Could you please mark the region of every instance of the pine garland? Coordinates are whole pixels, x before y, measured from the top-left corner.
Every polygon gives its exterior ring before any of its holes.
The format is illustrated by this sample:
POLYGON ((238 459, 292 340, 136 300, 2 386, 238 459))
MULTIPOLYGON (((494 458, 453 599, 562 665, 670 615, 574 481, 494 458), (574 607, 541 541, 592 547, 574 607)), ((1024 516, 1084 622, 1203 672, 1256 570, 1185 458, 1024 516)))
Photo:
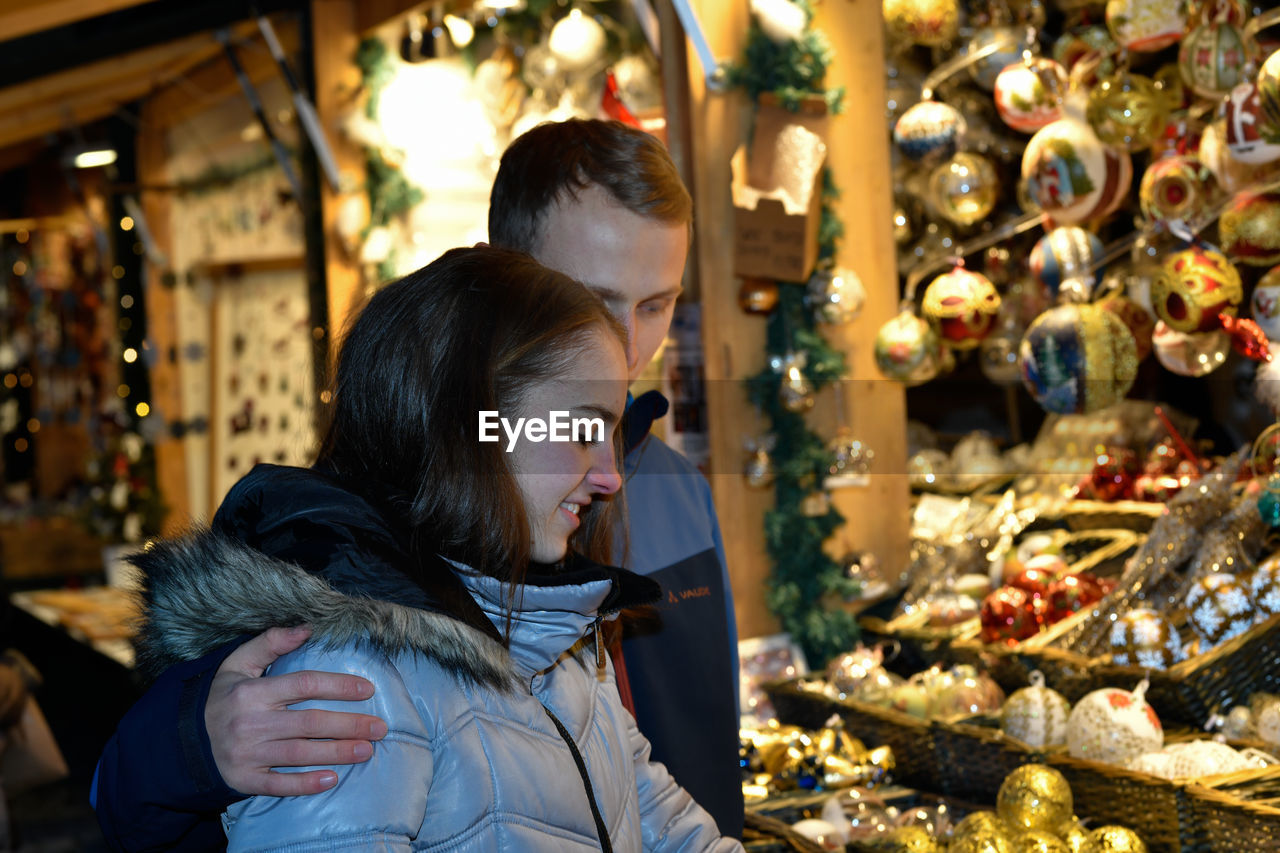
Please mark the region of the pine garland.
MULTIPOLYGON (((766 323, 768 366, 746 381, 749 399, 767 417, 776 442, 772 452, 776 506, 765 514, 766 549, 774 566, 766 588, 766 603, 783 627, 803 649, 809 662, 819 665, 852 647, 860 634, 854 616, 839 605, 845 597, 858 593, 857 584, 844 576, 841 566, 823 551, 823 543, 844 524, 845 518, 833 507, 818 515, 805 514, 806 499, 821 488, 832 458, 822 437, 808 428, 803 415, 786 410, 779 399, 782 377, 776 367, 789 354, 805 356, 804 374, 816 392, 845 376, 845 355, 829 345, 816 328, 816 320, 806 301, 806 283, 779 282, 779 302, 766 323)), ((730 83, 744 89, 757 102, 764 93, 773 93, 784 107, 797 112, 804 98, 819 94, 833 114, 842 109, 843 89, 827 89, 822 84, 833 53, 823 33, 811 28, 812 8, 807 0, 798 0, 809 22, 801 38, 782 46, 771 41, 753 20, 743 61, 729 70, 730 83)), ((819 264, 832 261, 844 228, 831 206, 839 194, 829 169, 824 172, 823 201, 819 234, 819 264)))

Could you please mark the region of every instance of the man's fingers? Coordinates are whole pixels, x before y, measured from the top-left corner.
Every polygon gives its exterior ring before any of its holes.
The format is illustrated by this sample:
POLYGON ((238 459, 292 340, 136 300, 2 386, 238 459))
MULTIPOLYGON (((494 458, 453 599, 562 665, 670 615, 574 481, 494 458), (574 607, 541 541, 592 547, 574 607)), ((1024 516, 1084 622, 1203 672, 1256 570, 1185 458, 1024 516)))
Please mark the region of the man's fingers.
POLYGON ((299 773, 287 773, 263 772, 254 779, 253 790, 268 796, 280 797, 316 794, 331 788, 337 783, 337 774, 331 770, 318 770, 299 773))
POLYGON ((329 700, 359 701, 372 697, 374 690, 373 683, 361 677, 349 674, 305 670, 268 677, 257 683, 263 691, 263 698, 275 705, 291 705, 301 701, 322 699, 329 700))
POLYGON ((298 648, 310 637, 311 629, 307 626, 299 626, 291 628, 271 628, 243 644, 231 654, 227 658, 219 669, 219 673, 233 671, 254 678, 261 676, 267 667, 281 656, 298 648))
POLYGON ((356 764, 367 760, 373 755, 373 746, 368 740, 334 740, 318 741, 298 739, 297 740, 279 741, 266 745, 262 753, 271 766, 280 768, 343 765, 356 764))
POLYGON ((386 723, 378 717, 364 714, 317 710, 297 710, 271 714, 261 732, 263 741, 283 742, 298 739, 363 740, 377 740, 385 736, 387 729, 386 723))

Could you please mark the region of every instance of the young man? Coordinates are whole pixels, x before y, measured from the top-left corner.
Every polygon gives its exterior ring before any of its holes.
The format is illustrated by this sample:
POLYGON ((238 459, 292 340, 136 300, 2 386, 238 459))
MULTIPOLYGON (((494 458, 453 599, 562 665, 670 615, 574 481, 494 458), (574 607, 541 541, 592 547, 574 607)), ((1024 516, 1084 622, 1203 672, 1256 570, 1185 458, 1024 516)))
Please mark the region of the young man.
MULTIPOLYGON (((387 728, 377 717, 328 711, 289 712, 288 705, 309 699, 366 699, 372 688, 365 680, 333 672, 259 677, 275 658, 305 642, 307 631, 276 628, 167 671, 123 721, 103 755, 95 785, 95 806, 108 841, 117 849, 217 849, 222 842, 218 815, 227 805, 251 794, 304 795, 328 789, 339 777, 330 769, 283 773, 270 770, 363 762, 387 728)), ((652 421, 666 412, 666 401, 652 392, 631 403, 627 416, 625 567, 659 580, 665 592, 656 621, 623 640, 619 682, 625 675, 639 728, 653 744, 653 754, 715 819, 724 835, 742 836, 743 805, 738 771, 736 629, 720 534, 706 481, 689 462, 647 432, 652 421)), ((577 278, 598 293, 630 333, 629 368, 633 381, 643 372, 666 336, 678 296, 691 233, 692 203, 669 156, 653 137, 615 122, 577 120, 539 126, 513 142, 503 157, 491 196, 490 242, 527 252, 543 263, 577 278)), ((271 520, 256 527, 276 532, 250 544, 328 577, 348 565, 375 560, 396 563, 397 543, 351 536, 351 520, 322 513, 303 522, 287 510, 289 491, 310 474, 294 469, 263 469, 236 488, 235 501, 220 508, 213 527, 237 528, 233 515, 259 513, 271 520)))

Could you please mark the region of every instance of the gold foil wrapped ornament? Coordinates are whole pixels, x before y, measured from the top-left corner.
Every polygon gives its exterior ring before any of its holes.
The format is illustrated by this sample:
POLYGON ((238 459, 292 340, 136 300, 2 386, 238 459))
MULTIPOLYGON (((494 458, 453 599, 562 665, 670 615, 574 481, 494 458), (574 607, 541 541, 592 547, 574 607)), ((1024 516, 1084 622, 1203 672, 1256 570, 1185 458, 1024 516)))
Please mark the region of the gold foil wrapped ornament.
POLYGON ((929 183, 929 196, 932 204, 942 216, 954 223, 965 226, 974 224, 986 218, 994 208, 999 194, 999 179, 994 166, 985 156, 968 152, 959 152, 940 165, 932 172, 929 183))
POLYGON ((1007 835, 1009 829, 994 811, 982 810, 971 813, 957 823, 953 830, 953 839, 958 840, 967 836, 982 835, 1007 835))
POLYGON ((1123 72, 1103 79, 1090 91, 1085 116, 1101 141, 1133 152, 1150 147, 1164 131, 1168 117, 1167 101, 1151 79, 1145 76, 1123 72))
POLYGON ((1032 830, 1016 835, 1014 840, 1018 845, 1019 853, 1070 853, 1070 849, 1065 842, 1055 834, 1045 831, 1036 831, 1032 830))
POLYGON ((1239 262, 1254 266, 1270 266, 1280 262, 1280 193, 1255 193, 1246 191, 1238 194, 1232 201, 1230 207, 1222 213, 1219 222, 1220 241, 1225 254, 1239 262))
POLYGON ((957 824, 953 831, 951 844, 947 849, 948 853, 1017 853, 1018 849, 1010 829, 993 811, 978 811, 970 814, 957 824))
POLYGON ((1082 853, 1148 853, 1148 847, 1139 835, 1132 830, 1121 826, 1110 825, 1098 828, 1090 832, 1088 840, 1082 849, 1082 853))
POLYGON ((891 38, 911 44, 939 47, 951 42, 957 36, 959 19, 959 6, 957 0, 883 0, 882 9, 883 17, 891 38))
POLYGON ((1073 795, 1065 777, 1056 769, 1040 764, 1026 764, 1011 772, 1002 783, 997 796, 997 814, 1003 822, 1016 829, 1051 832, 1071 819, 1074 807, 1073 795))
POLYGON ((877 849, 889 853, 944 853, 947 849, 944 843, 938 841, 924 828, 917 826, 905 826, 893 830, 877 845, 877 849))

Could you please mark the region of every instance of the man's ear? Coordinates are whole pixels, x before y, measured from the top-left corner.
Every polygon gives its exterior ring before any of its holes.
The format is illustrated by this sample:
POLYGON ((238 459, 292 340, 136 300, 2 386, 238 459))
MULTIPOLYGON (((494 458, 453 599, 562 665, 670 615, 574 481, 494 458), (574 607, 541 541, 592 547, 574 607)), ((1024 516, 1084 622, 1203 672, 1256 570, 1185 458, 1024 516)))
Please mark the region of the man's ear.
POLYGON ((474 248, 490 247, 490 244, 485 241, 480 241, 475 244, 474 248))

